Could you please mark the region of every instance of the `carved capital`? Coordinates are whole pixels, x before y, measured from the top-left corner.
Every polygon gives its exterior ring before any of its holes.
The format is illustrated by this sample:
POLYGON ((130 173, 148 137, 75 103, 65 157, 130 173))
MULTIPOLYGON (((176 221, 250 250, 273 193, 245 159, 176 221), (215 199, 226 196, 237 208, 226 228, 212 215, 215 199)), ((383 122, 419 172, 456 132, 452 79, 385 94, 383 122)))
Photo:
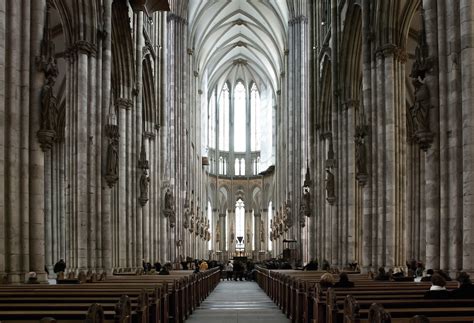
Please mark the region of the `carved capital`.
POLYGON ((188 24, 187 23, 187 19, 184 18, 178 15, 173 13, 169 13, 167 17, 167 21, 168 23, 173 22, 180 23, 184 25, 188 24))
POLYGON ((393 55, 395 55, 396 52, 398 47, 396 45, 389 43, 387 44, 385 44, 378 48, 375 53, 376 55, 376 57, 381 58, 387 57, 393 55))
POLYGON ((408 55, 405 49, 403 48, 397 47, 394 54, 396 59, 401 63, 406 63, 406 62, 408 59, 408 55))
POLYGON ((117 108, 121 108, 126 110, 130 110, 131 109, 133 105, 133 101, 131 99, 125 98, 118 98, 115 102, 115 104, 117 108))
POLYGON ((90 56, 95 57, 97 53, 97 45, 88 41, 84 40, 79 40, 72 44, 66 51, 66 57, 67 57, 72 61, 76 60, 78 55, 81 54, 85 54, 90 56))

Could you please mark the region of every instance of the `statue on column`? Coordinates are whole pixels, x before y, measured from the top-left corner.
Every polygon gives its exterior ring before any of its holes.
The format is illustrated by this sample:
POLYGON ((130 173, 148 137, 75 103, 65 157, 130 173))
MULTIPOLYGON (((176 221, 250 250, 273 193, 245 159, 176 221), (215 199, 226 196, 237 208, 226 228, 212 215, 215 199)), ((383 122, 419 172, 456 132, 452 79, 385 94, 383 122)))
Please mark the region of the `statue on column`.
POLYGON ((191 213, 187 196, 187 192, 186 195, 184 206, 184 219, 183 226, 186 230, 189 226, 190 214, 191 213))
POLYGON ((53 88, 55 83, 55 78, 51 75, 49 75, 46 80, 46 82, 43 86, 41 94, 41 108, 42 106, 41 113, 41 130, 46 130, 55 131, 58 111, 57 110, 57 101, 56 97, 53 92, 53 88))
POLYGON ((247 227, 246 234, 246 243, 251 243, 251 232, 249 227, 247 227))
POLYGON ((418 133, 426 133, 430 131, 429 122, 429 111, 431 107, 429 90, 426 84, 422 82, 418 79, 414 79, 412 82, 415 88, 415 101, 412 107, 410 107, 410 112, 413 122, 415 135, 418 133))
POLYGON ((220 220, 218 220, 216 226, 216 234, 215 232, 216 238, 216 243, 219 243, 220 241, 220 220))
POLYGON ((288 194, 288 199, 285 204, 285 221, 284 221, 287 228, 291 228, 293 225, 293 217, 291 207, 291 201, 289 196, 288 194))
POLYGON ((119 136, 120 138, 118 126, 114 124, 107 124, 105 127, 107 136, 109 139, 107 150, 106 163, 105 178, 110 188, 115 184, 118 180, 119 176, 118 164, 119 164, 118 148, 119 140, 119 136))
POLYGON ((305 202, 304 200, 300 202, 299 218, 299 222, 301 228, 305 227, 305 223, 306 209, 305 202))
POLYGON ((143 168, 139 183, 140 185, 140 195, 139 200, 141 205, 143 206, 147 203, 148 199, 148 190, 150 179, 147 175, 147 170, 143 168))
POLYGON ((332 205, 335 201, 335 179, 333 174, 330 169, 326 169, 327 175, 326 181, 326 185, 327 201, 332 205))
POLYGON ((169 224, 172 229, 175 226, 176 222, 175 210, 174 209, 173 195, 170 189, 168 188, 165 194, 164 201, 164 216, 169 218, 169 224))
POLYGON ((354 137, 355 147, 355 153, 356 175, 356 179, 358 180, 359 184, 363 186, 367 181, 368 176, 367 167, 367 149, 365 141, 365 138, 368 132, 368 127, 364 125, 360 125, 356 127, 356 133, 354 137))
POLYGON ((428 57, 428 47, 426 41, 425 31, 423 29, 420 38, 420 44, 415 51, 415 60, 412 66, 411 72, 409 76, 413 79, 412 82, 414 86, 414 94, 415 98, 413 106, 409 107, 409 112, 413 126, 414 136, 420 147, 425 151, 428 149, 433 141, 434 135, 430 130, 429 117, 429 111, 432 107, 430 103, 430 95, 428 86, 424 81, 427 72, 429 72, 435 65, 435 57, 428 57))
POLYGON ((191 198, 190 209, 190 221, 189 230, 192 234, 193 233, 195 224, 195 218, 194 213, 195 215, 194 208, 194 202, 193 198, 191 198))
POLYGON ((235 235, 233 223, 231 223, 230 230, 230 240, 232 244, 235 243, 235 235))
POLYGON ((263 220, 260 220, 260 241, 263 242, 265 241, 265 233, 264 224, 263 220))

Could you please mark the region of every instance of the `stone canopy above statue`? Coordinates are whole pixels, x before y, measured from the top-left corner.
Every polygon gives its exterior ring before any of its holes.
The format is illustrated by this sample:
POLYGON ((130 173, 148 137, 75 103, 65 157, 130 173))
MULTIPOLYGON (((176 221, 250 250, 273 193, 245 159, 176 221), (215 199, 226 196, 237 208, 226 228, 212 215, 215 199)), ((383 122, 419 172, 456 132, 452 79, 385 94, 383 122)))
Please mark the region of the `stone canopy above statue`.
POLYGON ((156 11, 170 11, 169 3, 168 0, 130 0, 130 3, 134 11, 142 11, 146 10, 147 14, 151 14, 156 11))

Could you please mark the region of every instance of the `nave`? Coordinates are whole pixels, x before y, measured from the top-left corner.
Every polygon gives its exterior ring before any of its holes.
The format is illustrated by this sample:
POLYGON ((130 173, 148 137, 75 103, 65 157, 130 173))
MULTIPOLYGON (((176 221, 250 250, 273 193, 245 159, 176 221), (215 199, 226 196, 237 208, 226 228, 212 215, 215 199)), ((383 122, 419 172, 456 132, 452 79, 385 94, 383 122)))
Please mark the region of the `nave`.
POLYGON ((193 323, 218 323, 222 322, 231 323, 286 323, 291 322, 285 316, 257 284, 256 282, 246 281, 221 281, 212 293, 190 317, 186 322, 193 323))

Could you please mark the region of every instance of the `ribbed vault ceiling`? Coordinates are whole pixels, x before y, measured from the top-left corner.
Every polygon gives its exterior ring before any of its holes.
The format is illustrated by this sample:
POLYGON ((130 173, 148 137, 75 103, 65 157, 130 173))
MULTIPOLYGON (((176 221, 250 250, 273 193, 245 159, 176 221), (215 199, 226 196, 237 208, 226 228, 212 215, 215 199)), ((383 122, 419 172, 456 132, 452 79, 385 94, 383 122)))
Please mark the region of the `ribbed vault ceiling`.
POLYGON ((194 49, 194 53, 200 77, 206 76, 208 87, 213 88, 217 85, 220 90, 224 81, 241 79, 245 81, 255 80, 260 89, 268 84, 275 92, 278 88, 278 80, 283 67, 286 42, 288 15, 288 8, 285 0, 190 0, 189 9, 190 47, 194 49))

